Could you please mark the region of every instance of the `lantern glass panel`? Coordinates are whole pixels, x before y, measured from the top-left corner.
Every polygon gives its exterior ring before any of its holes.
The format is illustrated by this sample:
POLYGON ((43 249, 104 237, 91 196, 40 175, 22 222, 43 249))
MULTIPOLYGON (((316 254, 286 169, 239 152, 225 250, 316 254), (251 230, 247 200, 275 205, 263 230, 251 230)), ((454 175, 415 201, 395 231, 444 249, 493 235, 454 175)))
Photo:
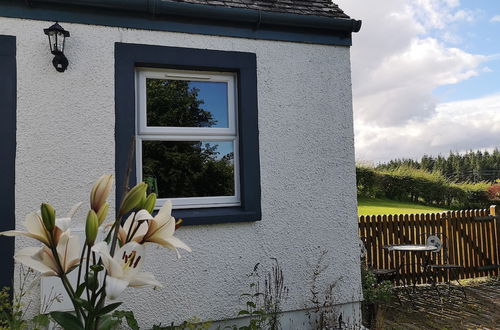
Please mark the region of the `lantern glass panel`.
POLYGON ((57 49, 55 48, 56 42, 56 33, 51 31, 48 35, 50 47, 51 52, 53 52, 57 49))
POLYGON ((63 53, 64 49, 64 42, 65 38, 63 33, 59 32, 56 35, 55 46, 54 48, 59 52, 63 53))

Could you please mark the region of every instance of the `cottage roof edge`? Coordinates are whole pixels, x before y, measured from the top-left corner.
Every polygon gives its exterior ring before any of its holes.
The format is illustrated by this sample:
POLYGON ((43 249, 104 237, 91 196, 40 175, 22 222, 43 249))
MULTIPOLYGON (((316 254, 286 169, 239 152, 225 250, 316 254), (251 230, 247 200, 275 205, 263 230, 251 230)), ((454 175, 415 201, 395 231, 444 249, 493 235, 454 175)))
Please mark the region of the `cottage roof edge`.
POLYGON ((88 24, 142 29, 189 33, 258 39, 344 46, 352 46, 351 33, 360 31, 361 21, 345 17, 334 17, 296 14, 245 8, 239 8, 173 1, 157 0, 14 0, 0 3, 0 16, 7 17, 88 24))
POLYGON ((329 0, 222 0, 162 0, 169 2, 178 2, 207 5, 232 8, 243 8, 275 12, 290 13, 294 14, 345 18, 350 18, 338 5, 329 0))
MULTIPOLYGON (((348 16, 334 4, 328 0, 315 0, 309 1, 293 0, 270 0, 266 1, 240 0, 217 1, 213 0, 181 0, 175 1, 161 0, 39 0, 30 0, 26 3, 31 5, 46 4, 65 6, 73 5, 90 8, 103 8, 141 12, 154 16, 162 15, 214 19, 233 22, 250 23, 255 24, 258 28, 260 24, 269 25, 323 29, 340 32, 358 32, 361 26, 361 21, 352 19, 348 16), (303 5, 289 5, 296 3, 309 3, 309 7, 318 9, 308 9, 303 5), (244 7, 234 4, 248 4, 244 7), (320 2, 324 5, 319 6, 320 2)), ((18 0, 24 2, 26 0, 18 0)))

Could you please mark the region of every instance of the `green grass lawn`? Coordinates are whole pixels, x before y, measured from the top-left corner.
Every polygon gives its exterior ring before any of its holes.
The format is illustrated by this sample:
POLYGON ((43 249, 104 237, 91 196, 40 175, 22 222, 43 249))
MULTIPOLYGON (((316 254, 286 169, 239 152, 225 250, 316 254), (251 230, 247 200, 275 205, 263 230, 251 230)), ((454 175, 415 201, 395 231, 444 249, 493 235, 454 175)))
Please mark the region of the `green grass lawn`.
POLYGON ((446 209, 423 205, 406 202, 402 202, 386 199, 380 199, 358 198, 358 215, 372 215, 395 214, 403 214, 426 213, 432 213, 446 211, 446 209))

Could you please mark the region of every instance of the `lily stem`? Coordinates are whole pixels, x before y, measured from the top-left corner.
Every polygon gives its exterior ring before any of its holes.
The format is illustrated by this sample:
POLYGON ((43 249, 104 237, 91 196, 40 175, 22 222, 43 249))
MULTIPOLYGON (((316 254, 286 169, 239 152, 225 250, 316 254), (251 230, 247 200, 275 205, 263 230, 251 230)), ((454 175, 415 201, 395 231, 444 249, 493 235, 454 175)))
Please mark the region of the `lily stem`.
POLYGON ((86 286, 87 301, 90 301, 90 294, 88 286, 88 280, 89 268, 90 252, 91 254, 90 246, 88 246, 87 253, 86 263, 85 272, 85 281, 87 285, 86 286))
POLYGON ((116 249, 117 241, 118 234, 121 222, 123 215, 119 214, 119 215, 116 219, 114 225, 114 229, 112 241, 110 248, 110 255, 113 257, 116 249))
POLYGON ((87 244, 84 244, 80 258, 80 264, 78 270, 77 286, 76 289, 78 290, 79 287, 81 283, 81 274, 83 262, 82 261, 85 254, 86 248, 87 248, 87 244))
POLYGON ((75 292, 72 287, 65 273, 64 267, 62 266, 57 249, 52 239, 51 242, 51 250, 59 269, 59 276, 61 279, 62 283, 70 298, 72 302, 76 312, 78 319, 82 319, 80 318, 86 319, 85 315, 81 310, 80 306, 78 304, 75 299, 76 297, 75 292))

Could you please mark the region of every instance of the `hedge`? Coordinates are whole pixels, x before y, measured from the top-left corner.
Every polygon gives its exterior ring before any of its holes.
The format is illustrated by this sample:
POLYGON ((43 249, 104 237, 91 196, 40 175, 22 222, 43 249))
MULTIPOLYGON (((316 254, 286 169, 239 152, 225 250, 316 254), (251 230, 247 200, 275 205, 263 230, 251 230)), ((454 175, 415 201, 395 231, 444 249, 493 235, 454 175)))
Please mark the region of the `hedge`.
POLYGON ((357 190, 359 196, 374 198, 387 198, 395 200, 406 201, 459 209, 478 208, 483 208, 487 206, 490 201, 488 191, 491 185, 483 182, 477 183, 451 183, 439 173, 435 172, 431 173, 426 171, 407 167, 400 167, 396 169, 380 171, 368 167, 356 166, 357 182, 357 190))

